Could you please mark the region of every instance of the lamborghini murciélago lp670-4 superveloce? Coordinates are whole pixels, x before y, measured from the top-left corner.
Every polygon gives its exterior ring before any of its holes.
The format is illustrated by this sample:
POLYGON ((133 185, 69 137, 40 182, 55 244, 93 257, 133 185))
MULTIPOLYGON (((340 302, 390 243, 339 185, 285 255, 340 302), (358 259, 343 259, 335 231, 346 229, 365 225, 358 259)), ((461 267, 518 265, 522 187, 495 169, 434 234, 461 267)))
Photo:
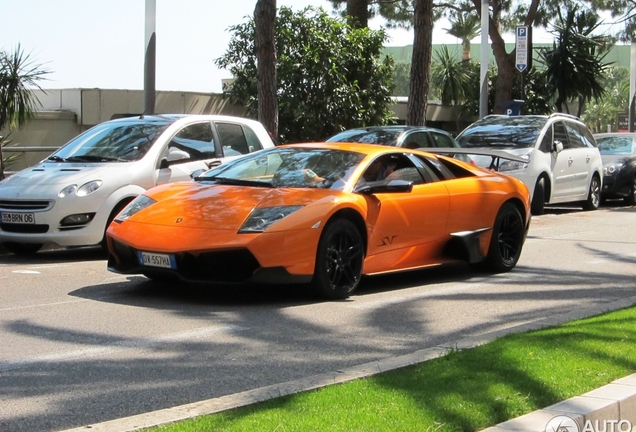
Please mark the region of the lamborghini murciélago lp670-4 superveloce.
POLYGON ((118 214, 107 230, 109 270, 124 274, 141 274, 156 280, 170 279, 219 285, 277 283, 310 283, 321 296, 331 299, 345 299, 353 293, 363 276, 417 269, 461 261, 493 273, 511 271, 519 260, 530 223, 530 205, 528 188, 517 179, 449 157, 420 150, 351 143, 304 143, 279 146, 250 154, 202 173, 193 174, 193 180, 158 186, 143 193, 118 214))

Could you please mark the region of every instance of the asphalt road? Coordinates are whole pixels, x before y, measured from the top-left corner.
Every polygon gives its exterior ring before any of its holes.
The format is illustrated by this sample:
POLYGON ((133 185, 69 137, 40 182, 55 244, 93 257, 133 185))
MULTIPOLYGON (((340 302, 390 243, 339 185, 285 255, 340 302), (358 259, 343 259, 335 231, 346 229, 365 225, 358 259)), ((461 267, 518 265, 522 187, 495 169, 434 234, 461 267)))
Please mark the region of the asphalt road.
POLYGON ((126 277, 108 272, 100 249, 48 250, 29 258, 0 254, 0 431, 56 431, 192 402, 331 371, 439 345, 450 345, 462 338, 511 327, 626 298, 636 298, 636 207, 605 207, 592 213, 573 209, 552 209, 548 214, 534 218, 520 262, 512 273, 492 276, 473 272, 463 265, 365 279, 356 295, 343 302, 324 302, 299 286, 220 291, 193 286, 160 285, 139 277, 126 277))

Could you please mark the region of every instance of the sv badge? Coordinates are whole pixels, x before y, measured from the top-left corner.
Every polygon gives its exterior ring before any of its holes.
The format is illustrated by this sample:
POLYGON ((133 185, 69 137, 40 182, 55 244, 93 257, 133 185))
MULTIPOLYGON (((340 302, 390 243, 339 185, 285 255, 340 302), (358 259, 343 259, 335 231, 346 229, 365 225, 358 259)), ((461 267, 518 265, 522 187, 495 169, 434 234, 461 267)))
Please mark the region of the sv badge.
POLYGON ((394 239, 398 236, 394 235, 390 237, 389 236, 385 236, 382 240, 381 244, 378 245, 378 247, 386 246, 392 244, 394 240, 394 239))

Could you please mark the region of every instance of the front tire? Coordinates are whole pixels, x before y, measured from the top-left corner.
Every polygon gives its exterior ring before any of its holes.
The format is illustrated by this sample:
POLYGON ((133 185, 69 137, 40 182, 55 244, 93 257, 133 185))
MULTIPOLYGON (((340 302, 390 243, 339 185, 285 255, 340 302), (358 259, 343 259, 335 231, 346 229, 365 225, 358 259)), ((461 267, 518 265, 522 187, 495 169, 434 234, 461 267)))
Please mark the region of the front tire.
POLYGON ((531 206, 531 213, 534 215, 543 215, 545 211, 545 178, 541 178, 536 183, 532 199, 531 206))
POLYGON ((315 268, 312 284, 315 290, 324 297, 331 299, 344 299, 350 296, 355 290, 360 282, 364 255, 364 244, 361 234, 353 223, 345 219, 338 219, 329 223, 325 228, 322 234, 318 245, 315 268))
POLYGON ((498 273, 507 272, 513 269, 516 265, 520 257, 524 240, 524 223, 523 218, 517 207, 513 204, 508 202, 503 205, 499 211, 495 220, 487 257, 483 264, 482 268, 488 271, 498 273))
POLYGON ((595 210, 599 208, 600 202, 600 193, 601 189, 599 177, 594 175, 591 180, 587 199, 582 203, 582 208, 587 211, 595 210))

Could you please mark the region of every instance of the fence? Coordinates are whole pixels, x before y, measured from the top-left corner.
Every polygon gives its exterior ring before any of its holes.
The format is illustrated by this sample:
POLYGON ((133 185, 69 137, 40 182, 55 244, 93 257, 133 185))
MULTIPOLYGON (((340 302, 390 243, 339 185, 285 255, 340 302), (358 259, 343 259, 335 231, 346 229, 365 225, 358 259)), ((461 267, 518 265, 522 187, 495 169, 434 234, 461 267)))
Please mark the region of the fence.
MULTIPOLYGON (((3 146, 2 149, 3 157, 6 157, 7 153, 19 153, 23 162, 21 165, 24 168, 34 165, 47 156, 59 149, 59 146, 3 146), (33 153, 34 157, 26 156, 30 154, 33 153)), ((8 176, 18 171, 5 171, 5 176, 8 176)))

